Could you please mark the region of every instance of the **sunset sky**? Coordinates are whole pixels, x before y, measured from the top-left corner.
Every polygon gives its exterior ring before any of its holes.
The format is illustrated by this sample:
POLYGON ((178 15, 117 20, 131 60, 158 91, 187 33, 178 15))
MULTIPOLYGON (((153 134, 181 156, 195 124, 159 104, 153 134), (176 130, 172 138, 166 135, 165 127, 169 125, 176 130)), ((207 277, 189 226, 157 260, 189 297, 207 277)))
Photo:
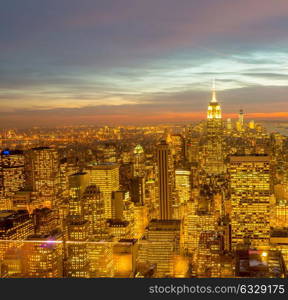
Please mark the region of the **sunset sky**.
POLYGON ((42 125, 117 123, 121 124, 166 121, 198 120, 205 117, 206 108, 211 96, 211 79, 216 78, 219 102, 221 103, 224 117, 234 117, 242 107, 250 118, 279 119, 288 119, 288 0, 244 0, 238 1, 222 0, 50 0, 10 0, 1 2, 0 21, 0 127, 42 125))

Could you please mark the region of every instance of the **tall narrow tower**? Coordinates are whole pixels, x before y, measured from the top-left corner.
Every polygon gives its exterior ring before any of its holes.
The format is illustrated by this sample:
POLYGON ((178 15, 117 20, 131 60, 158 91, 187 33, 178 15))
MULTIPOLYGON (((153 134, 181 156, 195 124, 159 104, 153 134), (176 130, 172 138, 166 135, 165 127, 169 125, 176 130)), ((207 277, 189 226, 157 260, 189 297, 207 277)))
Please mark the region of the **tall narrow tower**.
POLYGON ((236 124, 236 125, 238 131, 243 131, 244 129, 244 114, 243 109, 240 109, 237 123, 236 124))
POLYGON ((213 80, 212 93, 212 98, 208 106, 207 117, 207 135, 211 137, 211 136, 215 136, 219 134, 222 130, 222 117, 221 108, 217 100, 216 95, 215 80, 213 80))
POLYGON ((240 109, 239 114, 239 121, 242 127, 243 127, 244 123, 244 114, 243 109, 240 109))
POLYGON ((160 220, 167 220, 172 218, 172 200, 171 198, 172 194, 170 188, 170 184, 169 176, 171 172, 169 172, 170 164, 169 159, 170 151, 168 143, 163 139, 159 145, 158 144, 157 151, 158 178, 159 195, 160 205, 160 220))
POLYGON ((205 159, 204 168, 207 173, 212 174, 220 174, 223 170, 223 165, 222 142, 222 117, 221 108, 217 100, 216 95, 215 81, 213 81, 212 94, 212 98, 208 106, 207 117, 206 137, 205 152, 205 159))

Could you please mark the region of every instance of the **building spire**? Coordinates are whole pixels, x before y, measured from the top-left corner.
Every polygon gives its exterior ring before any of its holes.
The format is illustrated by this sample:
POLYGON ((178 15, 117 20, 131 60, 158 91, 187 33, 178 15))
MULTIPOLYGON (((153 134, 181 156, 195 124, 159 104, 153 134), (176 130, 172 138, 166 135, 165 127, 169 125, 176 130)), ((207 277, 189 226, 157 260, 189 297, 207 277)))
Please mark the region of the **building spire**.
POLYGON ((211 102, 216 103, 217 102, 216 95, 216 89, 215 78, 213 78, 212 87, 212 98, 211 102))

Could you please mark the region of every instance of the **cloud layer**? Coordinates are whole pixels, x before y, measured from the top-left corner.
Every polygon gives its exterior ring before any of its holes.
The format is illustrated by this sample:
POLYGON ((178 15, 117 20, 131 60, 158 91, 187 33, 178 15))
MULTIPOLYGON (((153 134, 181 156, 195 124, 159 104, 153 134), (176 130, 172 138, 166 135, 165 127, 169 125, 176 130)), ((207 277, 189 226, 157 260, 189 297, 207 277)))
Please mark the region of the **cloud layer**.
POLYGON ((100 1, 52 0, 48 1, 26 0, 10 0, 1 5, 0 18, 0 126, 11 126, 109 122, 117 123, 190 120, 205 117, 205 112, 210 96, 211 78, 217 78, 218 97, 227 116, 232 116, 241 108, 254 117, 287 118, 287 91, 288 69, 287 50, 288 2, 284 0, 246 0, 238 1, 222 0, 182 1, 164 0, 110 0, 100 1))

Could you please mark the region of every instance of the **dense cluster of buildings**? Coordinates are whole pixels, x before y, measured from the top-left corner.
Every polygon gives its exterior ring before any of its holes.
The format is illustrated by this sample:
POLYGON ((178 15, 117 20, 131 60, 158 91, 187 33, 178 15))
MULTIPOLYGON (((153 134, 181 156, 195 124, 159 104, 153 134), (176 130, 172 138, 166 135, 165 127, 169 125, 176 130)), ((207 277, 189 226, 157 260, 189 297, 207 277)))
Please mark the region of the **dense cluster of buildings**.
POLYGON ((84 278, 111 277, 286 277, 288 262, 288 138, 276 132, 268 133, 264 127, 251 120, 245 120, 243 110, 240 110, 238 119, 223 120, 220 106, 213 87, 212 99, 208 106, 207 120, 198 123, 134 127, 70 127, 50 129, 36 128, 24 131, 8 130, 2 135, 0 162, 0 277, 80 277, 84 278))

